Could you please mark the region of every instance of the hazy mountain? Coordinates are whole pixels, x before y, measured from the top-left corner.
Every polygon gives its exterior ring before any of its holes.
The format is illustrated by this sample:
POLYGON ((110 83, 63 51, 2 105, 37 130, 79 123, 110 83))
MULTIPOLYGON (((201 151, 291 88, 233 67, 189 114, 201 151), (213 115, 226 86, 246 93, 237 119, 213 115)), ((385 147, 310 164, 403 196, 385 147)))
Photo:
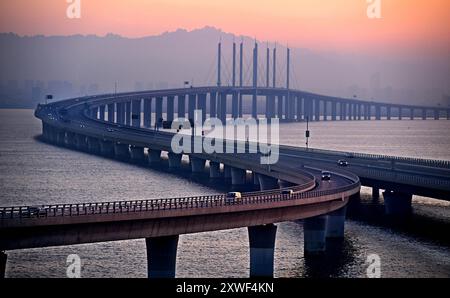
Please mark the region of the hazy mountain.
MULTIPOLYGON (((244 62, 244 81, 249 85, 251 81, 251 55, 254 42, 253 38, 236 36, 211 27, 190 31, 180 29, 174 32, 167 32, 160 35, 132 39, 110 34, 104 37, 94 36, 20 36, 9 33, 0 34, 0 106, 34 106, 35 102, 40 100, 45 92, 52 92, 58 98, 78 95, 84 93, 110 92, 114 90, 114 82, 118 82, 118 91, 171 87, 181 87, 184 81, 191 81, 195 85, 216 84, 217 43, 221 38, 223 46, 223 64, 222 81, 225 86, 231 82, 231 52, 233 39, 239 44, 242 38, 245 47, 244 62)), ((356 95, 361 98, 375 98, 381 101, 403 101, 432 104, 441 99, 444 93, 449 94, 450 74, 448 64, 429 64, 416 61, 394 62, 383 59, 351 54, 319 53, 304 49, 292 49, 292 68, 291 86, 307 90, 339 96, 351 96, 356 95)), ((285 48, 278 45, 277 67, 278 84, 284 86, 285 82, 286 57, 285 48)), ((259 83, 265 84, 266 42, 259 42, 259 83)))

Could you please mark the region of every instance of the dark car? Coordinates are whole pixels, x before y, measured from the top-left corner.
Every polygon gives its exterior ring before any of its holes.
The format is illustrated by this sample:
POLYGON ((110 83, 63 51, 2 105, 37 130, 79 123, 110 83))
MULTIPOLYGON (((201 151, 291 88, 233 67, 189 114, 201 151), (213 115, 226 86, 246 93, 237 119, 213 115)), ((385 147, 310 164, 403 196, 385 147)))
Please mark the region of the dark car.
POLYGON ((281 190, 281 195, 285 195, 289 196, 293 194, 295 192, 291 189, 285 189, 281 190))
POLYGON ((338 165, 341 166, 345 167, 348 166, 348 162, 344 160, 338 160, 338 165))
POLYGON ((325 181, 327 181, 331 180, 331 173, 327 171, 322 171, 321 175, 321 179, 325 181))

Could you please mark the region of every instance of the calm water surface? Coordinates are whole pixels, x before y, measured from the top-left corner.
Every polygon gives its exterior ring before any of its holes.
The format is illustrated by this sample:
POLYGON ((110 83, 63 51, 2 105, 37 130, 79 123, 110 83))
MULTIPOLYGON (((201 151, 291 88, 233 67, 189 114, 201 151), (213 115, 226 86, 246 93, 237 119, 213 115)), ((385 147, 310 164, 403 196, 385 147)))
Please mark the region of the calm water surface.
MULTIPOLYGON (((155 198, 218 193, 226 190, 206 182, 179 176, 163 171, 127 164, 41 143, 34 138, 42 132, 40 122, 34 118, 32 110, 0 110, 0 206, 63 203, 155 198)), ((303 255, 303 228, 301 222, 279 223, 275 254, 275 277, 309 277, 320 276, 343 277, 365 277, 367 267, 366 259, 369 254, 376 253, 381 257, 382 277, 450 277, 450 242, 447 237, 450 220, 450 203, 419 197, 413 199, 413 222, 399 228, 386 225, 382 216, 376 216, 382 209, 383 202, 372 202, 368 196, 370 189, 362 188, 362 201, 357 213, 349 214, 344 242, 335 244, 340 248, 318 260, 305 259, 303 255)), ((450 121, 394 120, 390 121, 320 122, 311 124, 312 137, 310 143, 312 147, 341 150, 450 160, 450 121)), ((66 259, 69 254, 76 253, 82 258, 82 277, 146 277, 146 263, 145 242, 141 240, 112 242, 49 248, 8 251, 7 277, 66 277, 66 259)), ((247 277, 249 270, 248 237, 246 228, 180 236, 177 265, 177 277, 247 277)), ((282 125, 281 143, 303 146, 305 123, 282 125)))

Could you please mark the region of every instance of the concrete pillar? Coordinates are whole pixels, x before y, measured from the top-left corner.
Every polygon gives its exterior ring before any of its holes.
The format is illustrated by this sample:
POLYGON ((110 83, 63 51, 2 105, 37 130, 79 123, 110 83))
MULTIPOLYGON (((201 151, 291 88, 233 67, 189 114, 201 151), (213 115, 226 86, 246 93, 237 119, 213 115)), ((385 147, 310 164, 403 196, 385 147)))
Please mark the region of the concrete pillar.
POLYGON ((304 119, 303 116, 302 98, 303 97, 297 96, 297 97, 297 121, 300 121, 304 119))
POLYGON ((279 187, 278 182, 279 181, 275 178, 270 177, 262 174, 258 174, 258 178, 260 187, 260 190, 269 190, 276 189, 279 187))
POLYGON ((410 110, 410 120, 414 120, 414 110, 412 107, 410 110))
POLYGON ((196 107, 196 94, 189 94, 188 99, 188 119, 191 120, 191 119, 194 120, 194 114, 196 107))
POLYGON ((231 179, 231 166, 224 165, 224 178, 227 179, 231 179))
POLYGON ((310 218, 304 220, 304 249, 305 255, 312 254, 317 254, 325 252, 326 248, 327 223, 328 218, 327 214, 314 217, 310 218))
POLYGON ((216 92, 212 92, 208 95, 210 95, 210 107, 209 112, 210 118, 214 118, 217 117, 217 113, 216 92))
POLYGON ((176 269, 176 262, 177 248, 179 236, 178 235, 174 236, 169 236, 153 238, 146 238, 147 261, 148 277, 151 278, 174 278, 176 269))
POLYGON ((362 111, 364 107, 362 104, 358 104, 357 107, 358 116, 358 120, 362 120, 362 111))
POLYGON ((100 140, 100 151, 101 155, 109 157, 115 156, 114 143, 110 141, 106 141, 102 140, 101 142, 100 140))
POLYGON ((144 109, 143 113, 144 123, 144 127, 149 128, 153 127, 152 126, 151 120, 152 122, 152 98, 147 98, 145 99, 144 100, 144 105, 143 109, 144 109))
POLYGON ((161 158, 161 150, 154 150, 149 148, 148 151, 148 160, 150 164, 156 164, 160 162, 161 158))
POLYGON ((128 144, 116 143, 114 145, 114 153, 116 158, 122 160, 128 160, 129 158, 130 153, 129 152, 129 146, 128 144))
POLYGON ((115 109, 115 104, 113 103, 107 105, 108 115, 108 122, 109 122, 113 123, 114 121, 115 109))
POLYGON ((402 120, 403 112, 403 110, 400 106, 398 109, 398 119, 401 120, 402 120))
POLYGON ((185 99, 186 97, 183 93, 182 95, 178 95, 178 108, 177 106, 178 112, 177 111, 178 118, 185 118, 185 99))
POLYGON ((327 233, 326 237, 329 238, 344 238, 345 223, 346 211, 347 207, 345 206, 328 214, 327 225, 327 233))
POLYGON ((67 137, 66 135, 67 141, 67 143, 68 147, 76 149, 77 147, 77 145, 76 134, 72 132, 67 132, 67 137))
MULTIPOLYGON (((198 96, 197 109, 201 110, 202 112, 202 118, 204 122, 207 116, 206 99, 207 94, 199 94, 198 96)), ((237 107, 237 102, 236 104, 236 109, 237 107)))
POLYGON ((93 137, 88 137, 87 140, 88 147, 88 151, 93 154, 100 154, 100 143, 98 139, 93 137))
POLYGON ((375 119, 377 120, 381 120, 381 106, 379 105, 375 105, 375 119))
POLYGON ((379 188, 373 187, 372 188, 372 198, 374 199, 378 199, 379 197, 379 192, 380 192, 379 188))
POLYGON ((385 207, 385 211, 386 215, 401 216, 409 215, 411 212, 412 194, 397 192, 387 190, 383 192, 383 194, 385 207))
POLYGON ((331 110, 332 112, 331 117, 332 121, 335 121, 337 118, 337 105, 336 101, 332 101, 331 106, 331 110))
POLYGON ((158 97, 156 98, 155 111, 155 123, 157 123, 157 126, 160 127, 162 126, 163 113, 162 112, 163 101, 163 97, 158 97))
POLYGON ((168 96, 167 99, 167 121, 172 122, 174 119, 174 96, 168 96))
POLYGON ((276 235, 277 227, 273 224, 267 224, 269 225, 254 226, 248 227, 249 242, 250 252, 250 277, 273 277, 274 265, 274 254, 276 235))
POLYGON ((448 112, 446 113, 447 117, 446 116, 447 120, 450 120, 450 109, 446 111, 448 112))
POLYGON ((314 120, 316 121, 320 121, 320 100, 318 99, 316 99, 314 100, 315 104, 314 110, 315 114, 314 120))
POLYGON ((169 168, 172 169, 176 169, 181 167, 181 164, 182 154, 176 154, 172 152, 169 152, 168 154, 169 168))
POLYGON ((116 119, 116 123, 120 124, 124 124, 125 122, 125 104, 123 103, 116 103, 117 115, 116 119))
POLYGON ((144 149, 143 147, 131 146, 130 147, 130 156, 132 161, 136 163, 142 163, 145 159, 144 149))
POLYGON ((140 127, 140 123, 141 105, 141 101, 140 99, 138 100, 133 100, 132 103, 132 116, 131 114, 132 126, 135 127, 140 127))
POLYGON ((426 109, 422 109, 422 120, 426 120, 427 118, 427 110, 426 109))
POLYGON ((214 178, 220 178, 222 176, 220 170, 220 163, 211 161, 209 162, 210 178, 216 179, 214 178))
POLYGON ((387 120, 391 120, 391 106, 387 106, 386 108, 387 112, 387 120))
POLYGON ((434 120, 439 120, 439 110, 435 109, 434 112, 434 120))
POLYGON ((239 168, 231 167, 231 171, 232 185, 244 185, 246 181, 246 170, 241 169, 239 168))
POLYGON ((221 93, 219 93, 219 101, 218 114, 218 118, 223 122, 221 123, 225 123, 227 114, 227 107, 226 103, 227 99, 227 94, 223 92, 221 93))
POLYGON ((283 95, 278 95, 277 98, 277 109, 278 119, 281 120, 283 119, 283 95))
POLYGON ((6 274, 6 267, 7 259, 7 255, 4 251, 0 251, 0 279, 1 279, 5 278, 6 274))
POLYGON ((124 116, 125 121, 125 125, 129 125, 131 124, 130 120, 131 112, 131 102, 126 102, 125 105, 125 118, 124 116))
POLYGON ((105 110, 106 106, 105 105, 101 105, 99 108, 99 119, 102 120, 106 120, 105 115, 105 110))
POLYGON ((83 151, 87 151, 88 149, 86 140, 86 136, 84 135, 76 134, 76 146, 77 150, 83 151))
POLYGON ((56 130, 56 141, 57 145, 61 146, 65 146, 66 145, 65 136, 66 136, 65 131, 61 130, 56 130))
POLYGON ((192 173, 203 173, 205 168, 205 161, 204 159, 196 158, 198 157, 189 156, 190 160, 191 168, 192 173))
POLYGON ((238 94, 237 92, 233 92, 232 95, 232 118, 235 119, 239 117, 238 108, 238 94))
POLYGON ((323 120, 326 121, 328 120, 328 114, 327 107, 328 103, 325 99, 323 102, 323 120))

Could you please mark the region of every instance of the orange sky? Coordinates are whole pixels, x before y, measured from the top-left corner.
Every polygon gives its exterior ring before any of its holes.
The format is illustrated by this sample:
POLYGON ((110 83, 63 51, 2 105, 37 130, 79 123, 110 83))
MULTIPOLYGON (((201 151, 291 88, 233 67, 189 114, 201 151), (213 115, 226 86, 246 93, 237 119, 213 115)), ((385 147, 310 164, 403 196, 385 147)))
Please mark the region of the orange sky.
POLYGON ((447 57, 450 50, 450 0, 381 0, 382 8, 382 19, 369 19, 366 14, 367 4, 366 0, 186 0, 82 0, 82 18, 77 21, 66 17, 67 0, 0 0, 0 32, 13 32, 23 35, 43 34, 48 35, 90 34, 104 35, 110 32, 131 37, 137 37, 157 34, 179 28, 194 29, 206 26, 214 26, 228 32, 256 37, 260 40, 276 41, 296 46, 314 49, 371 53, 375 52, 421 54, 429 53, 447 57))

